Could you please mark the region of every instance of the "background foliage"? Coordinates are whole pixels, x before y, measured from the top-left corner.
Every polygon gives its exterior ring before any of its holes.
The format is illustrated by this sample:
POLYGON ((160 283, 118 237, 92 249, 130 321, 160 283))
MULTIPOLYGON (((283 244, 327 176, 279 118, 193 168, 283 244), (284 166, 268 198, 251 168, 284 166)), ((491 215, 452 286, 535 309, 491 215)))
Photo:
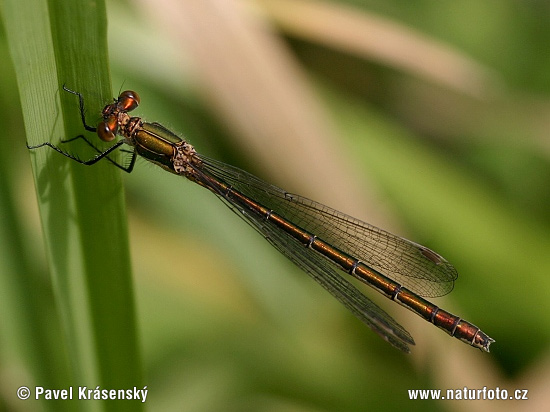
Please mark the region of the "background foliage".
MULTIPOLYGON (((107 1, 110 64, 115 96, 119 89, 136 89, 143 99, 138 114, 183 133, 199 151, 247 170, 286 189, 308 196, 433 248, 457 266, 460 276, 453 293, 434 302, 474 323, 496 339, 489 355, 473 350, 386 300, 378 300, 412 333, 417 343, 412 355, 400 354, 364 327, 206 191, 141 161, 132 174, 124 177, 138 322, 149 410, 228 411, 343 411, 412 409, 469 410, 542 410, 548 403, 550 325, 548 291, 550 287, 549 180, 550 9, 546 2, 492 1, 324 1, 302 0, 207 1, 143 0, 131 2, 107 1), (484 388, 529 389, 529 402, 408 401, 407 389, 484 388)), ((20 287, 38 295, 25 301, 4 286, 0 330, 0 409, 20 411, 47 409, 47 403, 17 401, 13 388, 45 379, 33 366, 61 352, 42 344, 43 354, 13 349, 35 338, 17 332, 17 326, 37 321, 33 313, 43 314, 54 348, 64 346, 55 318, 59 313, 45 260, 31 172, 13 69, 7 64, 0 66, 3 159, 0 170, 2 194, 1 279, 14 278, 37 270, 36 282, 20 287)), ((11 62, 3 39, 2 61, 11 62)), ((64 351, 56 365, 71 361, 64 351)), ((60 138, 45 134, 44 141, 60 138)), ((53 376, 67 372, 62 366, 53 376)))

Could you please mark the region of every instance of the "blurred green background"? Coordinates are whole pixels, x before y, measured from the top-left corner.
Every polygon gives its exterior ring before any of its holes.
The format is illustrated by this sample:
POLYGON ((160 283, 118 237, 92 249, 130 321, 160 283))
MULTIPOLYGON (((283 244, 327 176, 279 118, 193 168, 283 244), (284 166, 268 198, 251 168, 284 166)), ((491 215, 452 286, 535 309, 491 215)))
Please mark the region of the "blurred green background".
MULTIPOLYGON (((184 134, 200 153, 236 165, 292 192, 307 196, 436 250, 453 263, 461 274, 452 293, 433 302, 477 325, 496 340, 489 355, 464 345, 365 287, 366 292, 411 332, 417 343, 411 355, 402 354, 377 337, 204 189, 139 160, 133 173, 124 177, 142 362, 149 395, 144 408, 151 411, 305 411, 422 410, 545 410, 550 400, 550 276, 550 138, 550 3, 539 1, 370 1, 258 0, 242 1, 108 0, 107 4, 113 92, 133 88, 143 99, 137 114, 184 134), (484 388, 528 389, 529 401, 410 401, 407 389, 477 389, 484 388)), ((64 374, 67 359, 45 255, 14 70, 2 34, 0 76, 1 149, 6 155, 0 165, 1 211, 0 279, 35 277, 16 286, 2 281, 0 324, 0 411, 32 411, 50 408, 46 402, 18 401, 14 390, 21 385, 41 385, 33 364, 51 362, 51 374, 64 374), (19 333, 17 324, 40 313, 45 322, 40 324, 53 343, 31 356, 24 348, 35 337, 19 333), (12 289, 21 287, 32 297, 24 306, 12 289)), ((77 404, 75 410, 94 408, 77 404)))

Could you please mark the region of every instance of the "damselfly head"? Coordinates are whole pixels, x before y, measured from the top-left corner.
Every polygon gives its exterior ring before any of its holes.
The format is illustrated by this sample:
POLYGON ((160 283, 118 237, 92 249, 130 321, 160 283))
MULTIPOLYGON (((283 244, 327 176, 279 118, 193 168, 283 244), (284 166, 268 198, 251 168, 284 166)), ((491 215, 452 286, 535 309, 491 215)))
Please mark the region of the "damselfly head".
POLYGON ((121 111, 127 112, 133 110, 138 107, 140 103, 140 99, 139 95, 134 91, 128 90, 121 93, 118 98, 117 103, 117 108, 121 111))
POLYGON ((97 127, 97 133, 100 139, 106 142, 109 142, 115 139, 118 129, 118 123, 116 115, 112 115, 107 118, 102 122, 99 123, 97 127))

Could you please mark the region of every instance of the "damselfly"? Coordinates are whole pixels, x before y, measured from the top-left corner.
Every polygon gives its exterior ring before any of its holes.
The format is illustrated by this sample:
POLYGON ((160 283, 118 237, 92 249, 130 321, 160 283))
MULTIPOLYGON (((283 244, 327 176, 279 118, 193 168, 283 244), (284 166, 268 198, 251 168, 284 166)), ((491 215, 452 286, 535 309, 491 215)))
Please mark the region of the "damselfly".
POLYGON ((183 176, 213 192, 234 212, 260 233, 278 250, 307 273, 368 326, 392 345, 406 352, 410 352, 409 345, 415 345, 412 336, 390 316, 360 292, 342 276, 342 272, 354 277, 422 317, 461 341, 488 352, 490 344, 495 341, 474 325, 442 309, 422 298, 442 296, 450 292, 457 277, 456 269, 440 255, 425 247, 390 233, 304 197, 289 193, 237 168, 199 154, 192 145, 158 123, 146 123, 139 117, 131 117, 128 113, 139 106, 140 98, 135 91, 124 91, 102 110, 103 119, 95 128, 86 124, 83 95, 63 87, 66 91, 78 96, 82 123, 87 131, 96 132, 100 139, 107 142, 113 141, 118 134, 123 138, 102 152, 82 134, 70 140, 82 139, 98 153, 92 159, 84 161, 48 142, 28 148, 35 149, 46 146, 83 165, 92 165, 104 158, 126 172, 132 172, 138 155, 172 173, 183 176), (118 163, 107 155, 125 144, 132 148, 131 160, 127 166, 118 163))

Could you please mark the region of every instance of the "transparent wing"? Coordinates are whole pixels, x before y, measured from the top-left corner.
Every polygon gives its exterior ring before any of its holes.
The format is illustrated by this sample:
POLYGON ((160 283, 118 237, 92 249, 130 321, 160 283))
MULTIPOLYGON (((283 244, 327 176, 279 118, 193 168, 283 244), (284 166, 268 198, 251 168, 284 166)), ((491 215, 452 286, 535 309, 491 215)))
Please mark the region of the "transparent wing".
POLYGON ((203 163, 201 169, 222 181, 298 226, 337 248, 358 259, 375 270, 394 280, 419 295, 429 297, 441 296, 450 292, 458 275, 456 269, 446 260, 435 252, 423 246, 390 233, 324 205, 301 196, 289 193, 242 170, 215 160, 199 155, 203 163))
MULTIPOLYGON (((381 337, 397 348, 405 352, 410 352, 409 345, 414 345, 414 341, 411 335, 389 315, 355 288, 354 286, 339 275, 337 267, 312 249, 306 247, 261 216, 237 205, 221 193, 213 192, 234 212, 264 236, 274 247, 308 274, 339 301, 343 304, 357 317, 381 337)), ((202 171, 198 170, 200 179, 202 171)), ((206 179, 202 182, 207 183, 206 179)))

